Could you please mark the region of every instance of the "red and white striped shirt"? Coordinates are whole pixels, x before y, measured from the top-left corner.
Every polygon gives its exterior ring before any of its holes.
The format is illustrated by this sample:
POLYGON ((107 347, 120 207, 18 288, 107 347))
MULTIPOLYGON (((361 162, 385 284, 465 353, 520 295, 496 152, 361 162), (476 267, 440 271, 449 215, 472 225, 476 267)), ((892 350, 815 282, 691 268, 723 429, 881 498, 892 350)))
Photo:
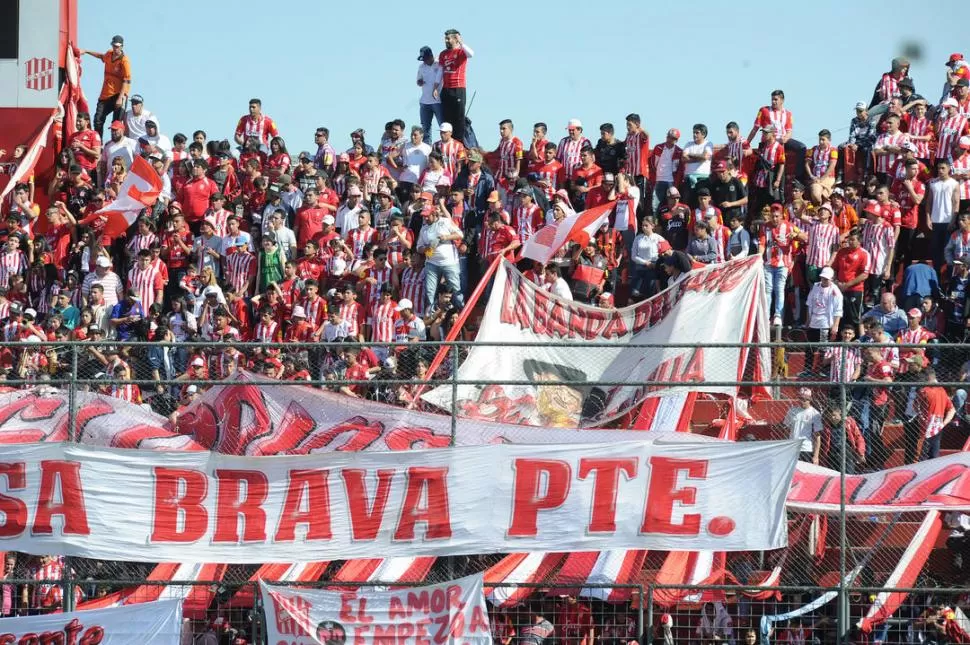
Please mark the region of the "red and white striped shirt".
POLYGON ((764 250, 764 258, 767 265, 771 267, 783 267, 792 268, 792 245, 795 235, 800 231, 790 222, 783 221, 776 226, 765 226, 761 238, 761 246, 764 250))
POLYGON ((540 180, 544 181, 543 191, 549 200, 552 200, 554 194, 558 189, 560 184, 560 180, 565 180, 565 175, 563 165, 558 160, 554 160, 549 163, 541 162, 532 166, 529 171, 538 175, 540 180))
POLYGON ((869 254, 869 263, 867 271, 870 275, 880 275, 884 272, 890 251, 893 249, 895 242, 894 231, 892 226, 884 220, 880 220, 876 224, 866 220, 862 227, 862 246, 869 254))
POLYGON ((363 316, 363 308, 359 302, 353 301, 354 302, 341 304, 339 311, 342 320, 346 322, 352 338, 358 337, 363 316))
POLYGON ((312 301, 308 298, 304 300, 303 305, 306 315, 306 320, 313 326, 314 330, 318 329, 325 321, 327 317, 327 300, 319 295, 312 301))
MULTIPOLYGON (((952 162, 951 173, 955 175, 970 173, 970 153, 965 153, 953 159, 952 162)), ((959 196, 961 200, 970 200, 970 176, 966 176, 960 179, 953 177, 958 180, 958 185, 959 196)))
POLYGON ((806 265, 820 267, 827 266, 832 256, 832 246, 839 243, 839 228, 830 222, 826 223, 816 220, 806 226, 809 238, 806 250, 806 265))
POLYGON ((650 155, 649 136, 645 131, 640 131, 632 135, 628 135, 624 143, 626 158, 624 164, 624 172, 633 177, 640 176, 649 177, 649 161, 650 155))
POLYGON ((60 581, 64 574, 64 564, 62 556, 55 556, 47 563, 37 567, 32 572, 31 579, 37 581, 43 581, 31 586, 32 591, 30 605, 32 609, 51 608, 60 605, 63 595, 63 588, 60 581))
POLYGON ((383 165, 376 168, 371 168, 364 166, 361 170, 360 176, 363 183, 363 190, 369 194, 378 192, 378 183, 382 177, 390 177, 389 173, 383 165))
POLYGON ((423 266, 419 272, 409 266, 403 269, 400 278, 400 297, 411 301, 414 306, 413 310, 416 315, 423 316, 425 305, 425 279, 426 273, 423 266))
MULTIPOLYGON (((10 320, 3 326, 3 338, 5 342, 15 342, 21 340, 23 333, 24 327, 23 323, 14 320, 10 320)), ((9 303, 7 303, 8 308, 9 310, 9 303)))
POLYGON ((368 309, 372 309, 377 304, 380 299, 381 290, 384 284, 390 284, 392 280, 393 269, 390 265, 386 265, 384 269, 378 269, 375 267, 371 267, 366 270, 364 274, 364 279, 373 278, 376 282, 365 287, 365 302, 368 309))
POLYGON ((919 118, 910 114, 906 114, 903 119, 907 125, 907 131, 910 136, 912 142, 916 147, 915 156, 920 159, 930 159, 930 140, 915 140, 911 137, 934 136, 934 125, 931 119, 926 116, 919 118))
MULTIPOLYGON (((777 165, 785 162, 784 146, 776 140, 769 145, 762 143, 759 147, 759 153, 763 160, 772 168, 777 165)), ((756 171, 755 180, 755 186, 762 188, 767 188, 770 180, 769 171, 761 168, 756 171)))
POLYGON ((826 349, 824 355, 826 359, 831 359, 829 382, 842 383, 849 382, 856 369, 860 368, 862 361, 860 349, 856 347, 833 346, 826 349))
POLYGON ((248 297, 252 295, 250 291, 250 279, 256 275, 257 269, 257 260, 253 253, 246 251, 231 254, 223 259, 226 279, 233 288, 237 290, 241 290, 244 297, 248 297))
POLYGON ((744 151, 750 149, 750 145, 747 140, 739 138, 737 141, 727 142, 725 146, 725 152, 727 159, 730 159, 738 173, 742 175, 742 163, 744 159, 744 151))
POLYGON ((223 208, 216 211, 210 208, 203 214, 203 219, 212 221, 214 223, 215 235, 221 237, 225 237, 227 234, 227 220, 232 214, 231 212, 223 208))
POLYGON ((138 404, 142 402, 142 397, 139 386, 130 382, 125 384, 116 384, 111 387, 110 396, 125 401, 138 404))
POLYGON ((129 270, 127 281, 128 289, 137 293, 140 299, 143 311, 147 314, 148 310, 156 301, 157 291, 163 290, 163 280, 158 270, 151 266, 144 270, 138 263, 129 270))
POLYGON ((899 89, 899 80, 894 77, 892 73, 886 73, 882 75, 878 91, 879 98, 881 103, 889 103, 892 98, 901 96, 901 93, 899 89))
POLYGON ((522 141, 517 137, 513 137, 509 139, 502 139, 497 150, 499 161, 497 176, 499 179, 518 175, 520 163, 523 157, 524 149, 522 141))
POLYGON ((346 242, 351 249, 357 259, 363 259, 364 249, 365 245, 370 244, 375 244, 378 240, 378 230, 372 227, 365 228, 360 227, 350 231, 347 235, 346 242))
POLYGON ((777 110, 773 110, 768 106, 763 106, 759 111, 756 117, 755 124, 758 128, 762 128, 772 124, 776 129, 776 137, 778 141, 783 140, 786 135, 793 130, 793 120, 792 113, 788 110, 783 109, 777 110))
POLYGON ((456 139, 452 139, 446 143, 440 140, 434 143, 433 149, 442 155, 444 168, 451 177, 456 177, 459 170, 460 163, 464 161, 466 156, 466 151, 462 142, 456 139))
POLYGON ((18 250, 12 253, 6 251, 0 255, 0 286, 5 287, 9 286, 9 281, 11 276, 25 274, 29 267, 27 259, 25 255, 22 251, 18 250))
POLYGON ((134 235, 128 243, 126 247, 132 262, 134 262, 139 251, 149 249, 150 245, 158 240, 157 236, 153 233, 149 232, 147 235, 138 234, 134 235))
POLYGON ((578 140, 574 140, 568 136, 561 140, 557 148, 556 159, 562 164, 565 174, 565 179, 573 179, 575 171, 580 165, 580 152, 585 147, 591 147, 590 141, 584 136, 578 140))
POLYGON ((278 136, 278 131, 276 125, 270 117, 261 114, 260 116, 255 118, 247 114, 240 118, 235 131, 236 135, 242 134, 246 138, 253 136, 258 137, 261 143, 268 146, 269 141, 271 136, 278 136))
POLYGON ((399 314, 395 310, 397 303, 390 299, 385 302, 378 303, 372 310, 372 313, 368 321, 371 329, 371 342, 392 342, 394 339, 394 324, 399 314))
POLYGON ((968 119, 959 113, 952 117, 945 117, 941 119, 937 131, 937 141, 936 158, 944 158, 948 160, 952 160, 952 156, 953 146, 960 137, 968 132, 968 119))
POLYGON ((824 178, 830 167, 834 168, 838 158, 838 149, 830 145, 824 147, 820 146, 813 147, 811 153, 811 160, 813 175, 818 178, 824 178))
POLYGON ((544 215, 539 207, 533 204, 527 208, 520 205, 513 208, 512 217, 513 226, 517 231, 520 242, 525 243, 540 228, 544 225, 544 215))
POLYGON ((281 335, 281 329, 279 323, 275 320, 268 323, 270 324, 261 323, 256 327, 253 339, 254 342, 266 343, 279 342, 281 335))
MULTIPOLYGON (((875 142, 874 149, 878 150, 888 146, 899 147, 908 140, 908 135, 900 131, 893 134, 887 132, 880 135, 875 142)), ((876 172, 888 174, 894 163, 900 155, 898 152, 876 155, 876 172)))
MULTIPOLYGON (((403 253, 404 247, 403 243, 397 236, 388 238, 384 238, 389 240, 383 245, 388 252, 388 264, 393 267, 403 261, 403 253)), ((412 249, 414 244, 414 233, 409 229, 405 229, 405 238, 411 243, 412 249)))

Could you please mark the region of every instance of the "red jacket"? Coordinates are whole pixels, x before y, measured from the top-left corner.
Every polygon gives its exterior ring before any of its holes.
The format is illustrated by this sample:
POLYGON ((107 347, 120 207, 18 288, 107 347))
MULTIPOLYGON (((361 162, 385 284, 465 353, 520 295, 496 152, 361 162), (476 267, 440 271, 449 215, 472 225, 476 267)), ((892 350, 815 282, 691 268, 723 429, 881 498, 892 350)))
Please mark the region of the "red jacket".
POLYGON ((199 179, 190 179, 179 191, 178 200, 182 206, 187 221, 192 222, 201 220, 209 206, 209 199, 212 194, 219 192, 218 186, 209 177, 205 176, 199 179))
MULTIPOLYGON (((673 178, 675 185, 679 185, 683 178, 683 171, 684 165, 682 161, 683 150, 680 146, 674 145, 671 160, 674 166, 673 178)), ((651 176, 655 182, 657 178, 657 163, 664 150, 666 143, 662 143, 654 147, 650 159, 651 176)))

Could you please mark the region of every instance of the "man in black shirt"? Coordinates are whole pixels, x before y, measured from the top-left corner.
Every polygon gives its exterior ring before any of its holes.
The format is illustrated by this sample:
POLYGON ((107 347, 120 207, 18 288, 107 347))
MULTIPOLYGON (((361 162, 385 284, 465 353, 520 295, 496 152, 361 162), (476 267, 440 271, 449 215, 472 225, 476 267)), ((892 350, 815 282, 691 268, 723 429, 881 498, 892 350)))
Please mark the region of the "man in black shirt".
POLYGON ((605 173, 617 173, 625 156, 625 148, 623 143, 615 138, 613 123, 605 123, 600 126, 601 137, 597 142, 594 150, 595 162, 605 173))
POLYGON ((690 208, 680 201, 680 193, 676 187, 671 186, 667 191, 667 197, 664 203, 659 206, 657 213, 657 218, 661 225, 661 232, 663 236, 670 244, 673 249, 683 251, 687 246, 689 236, 687 226, 687 220, 690 213, 690 208))
POLYGON ((708 181, 708 187, 711 193, 713 204, 721 210, 723 221, 727 222, 732 216, 737 215, 743 222, 744 216, 744 208, 747 204, 748 200, 745 187, 739 179, 732 175, 729 161, 718 160, 713 164, 712 173, 708 181))

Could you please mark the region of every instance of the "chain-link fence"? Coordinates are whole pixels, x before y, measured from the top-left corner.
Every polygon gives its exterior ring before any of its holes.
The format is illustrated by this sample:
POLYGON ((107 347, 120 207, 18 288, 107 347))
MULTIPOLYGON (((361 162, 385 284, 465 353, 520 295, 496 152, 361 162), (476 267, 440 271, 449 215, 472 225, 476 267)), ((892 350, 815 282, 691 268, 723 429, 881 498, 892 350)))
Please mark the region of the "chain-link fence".
MULTIPOLYGON (((211 449, 248 454, 246 444, 216 444, 199 433, 200 405, 217 431, 258 420, 274 433, 286 424, 302 438, 328 429, 339 409, 360 410, 351 434, 337 446, 342 450, 445 446, 478 439, 491 422, 517 423, 514 438, 525 441, 544 426, 593 425, 625 429, 679 429, 738 442, 796 437, 803 440, 802 460, 836 472, 828 498, 849 505, 856 498, 858 477, 962 450, 970 435, 965 389, 970 353, 964 344, 893 342, 883 329, 868 328, 859 342, 808 344, 798 332, 779 343, 705 347, 702 359, 694 347, 593 344, 548 344, 548 355, 574 351, 585 369, 578 370, 535 359, 513 379, 503 370, 523 349, 513 344, 489 347, 470 342, 373 345, 188 343, 184 344, 55 342, 0 346, 0 440, 43 440, 92 441, 94 429, 124 430, 107 421, 106 413, 122 409, 129 425, 139 423, 180 438, 184 435, 211 449), (609 371, 617 356, 633 352, 660 365, 634 383, 609 371), (496 369, 470 377, 465 368, 473 351, 494 354, 496 369), (731 360, 738 380, 717 382, 705 377, 704 367, 731 360), (397 430, 396 419, 408 427, 399 443, 374 441, 375 432, 397 430), (364 408, 382 402, 380 424, 364 408), (287 416, 295 402, 313 418, 287 416)), ((808 603, 830 588, 840 592, 842 636, 849 637, 852 618, 871 610, 882 587, 903 581, 919 593, 904 593, 887 616, 877 612, 872 629, 911 629, 913 606, 936 589, 959 589, 970 582, 965 562, 970 524, 966 515, 919 512, 820 514, 789 511, 789 547, 771 552, 716 554, 686 561, 678 554, 650 552, 635 560, 637 568, 616 584, 642 585, 669 595, 669 584, 688 584, 692 591, 672 602, 642 601, 643 593, 610 604, 585 594, 597 617, 598 638, 619 640, 639 608, 693 621, 714 584, 759 585, 807 590, 797 595, 725 595, 738 641, 754 617, 778 615, 808 603)), ((155 594, 142 588, 164 587, 166 595, 196 588, 191 612, 197 621, 234 611, 266 571, 259 565, 211 565, 208 569, 70 558, 59 587, 81 592, 58 597, 64 607, 125 593, 125 602, 155 594)), ((478 571, 521 590, 508 608, 514 625, 534 601, 559 603, 557 589, 590 587, 594 582, 575 579, 575 561, 562 554, 547 554, 531 567, 512 553, 420 560, 392 583, 435 583, 478 571)), ((345 584, 377 573, 352 561, 323 562, 295 581, 301 584, 345 584)), ((41 560, 21 554, 6 576, 36 586, 41 560)), ((252 634, 252 613, 225 619, 252 634)), ((813 637, 828 643, 822 619, 813 623, 813 637)), ((880 482, 859 480, 865 492, 880 482)), ((692 635, 674 630, 678 641, 692 635)))

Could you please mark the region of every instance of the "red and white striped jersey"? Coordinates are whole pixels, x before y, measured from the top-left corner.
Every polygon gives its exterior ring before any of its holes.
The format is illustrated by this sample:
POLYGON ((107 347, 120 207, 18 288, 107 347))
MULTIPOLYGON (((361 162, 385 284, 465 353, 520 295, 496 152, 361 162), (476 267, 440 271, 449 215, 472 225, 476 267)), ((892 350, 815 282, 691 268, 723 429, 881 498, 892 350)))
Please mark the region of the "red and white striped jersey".
POLYGON ((314 330, 318 329, 324 322, 327 318, 327 303, 326 299, 318 295, 312 302, 309 298, 304 299, 303 305, 306 315, 306 319, 312 326, 314 330))
MULTIPOLYGON (((762 143, 759 147, 758 151, 760 156, 766 163, 772 167, 785 162, 785 157, 784 146, 776 140, 769 145, 762 143)), ((759 168, 755 175, 755 185, 762 188, 768 187, 769 178, 769 171, 761 168, 759 163, 759 168)))
POLYGON ((728 242, 732 231, 725 225, 716 224, 711 227, 710 236, 717 241, 715 263, 725 262, 728 257, 728 242))
POLYGON ((350 231, 347 235, 346 240, 347 245, 351 248, 356 259, 363 259, 364 247, 368 244, 375 244, 378 240, 378 230, 372 227, 365 228, 360 227, 350 231))
POLYGON ((365 286, 364 301, 369 311, 379 302, 381 290, 384 284, 391 284, 392 281, 393 269, 390 265, 386 265, 384 269, 378 269, 375 267, 371 267, 366 270, 363 275, 363 279, 373 278, 376 282, 365 286))
MULTIPOLYGON (((10 305, 10 301, 5 300, 2 302, 0 302, 0 320, 3 320, 9 318, 10 305)), ((74 291, 77 293, 78 289, 74 291)))
POLYGON ((398 312, 395 311, 396 303, 391 298, 385 302, 379 303, 372 309, 371 315, 368 321, 371 329, 371 342, 392 342, 394 339, 394 323, 398 316, 398 312))
POLYGON ((215 235, 221 237, 225 237, 227 234, 227 221, 232 213, 224 208, 220 209, 217 211, 210 208, 206 210, 203 215, 203 219, 210 220, 214 223, 215 235))
POLYGON ((771 267, 792 267, 792 247, 795 236, 800 231, 790 222, 783 221, 776 226, 765 226, 760 237, 761 247, 764 251, 764 258, 767 265, 771 267))
POLYGON ((520 205, 514 207, 512 214, 512 225, 517 231, 520 242, 525 243, 540 228, 544 225, 544 215, 539 207, 533 204, 527 208, 520 205))
MULTIPOLYGON (((900 345, 909 345, 924 344, 933 339, 936 335, 919 325, 915 330, 908 327, 904 328, 898 335, 896 341, 900 345)), ((911 352, 914 350, 907 350, 911 352)))
POLYGON ((32 609, 51 608, 60 606, 63 595, 63 588, 60 581, 64 573, 64 564, 62 556, 56 556, 46 563, 31 570, 31 579, 37 581, 44 581, 30 586, 31 592, 30 605, 32 609))
POLYGON ((413 267, 408 266, 403 269, 400 276, 400 298, 410 300, 414 306, 413 310, 416 315, 423 316, 425 305, 425 280, 426 272, 423 266, 420 271, 415 271, 413 267))
POLYGON ((869 254, 869 265, 867 271, 870 275, 880 275, 884 272, 890 251, 894 248, 895 240, 893 227, 884 220, 879 220, 876 224, 866 220, 862 227, 862 246, 869 254))
MULTIPOLYGON (((951 172, 953 175, 970 173, 970 153, 965 153, 952 160, 952 165, 951 172)), ((958 185, 959 196, 961 200, 970 200, 970 175, 962 178, 953 177, 958 180, 958 185)))
POLYGON ((451 177, 456 177, 461 163, 466 159, 466 150, 464 144, 460 141, 456 139, 452 139, 446 143, 440 140, 434 143, 433 150, 442 155, 444 168, 451 177))
POLYGON ((968 119, 959 113, 952 117, 945 117, 940 120, 937 129, 937 137, 936 158, 944 158, 948 160, 952 160, 952 153, 954 145, 960 137, 968 132, 968 119))
POLYGON ((382 177, 389 177, 390 175, 386 167, 382 166, 375 168, 371 168, 365 165, 361 168, 360 177, 363 184, 363 191, 369 194, 378 192, 378 183, 382 177))
POLYGON ((860 349, 856 347, 834 346, 826 349, 824 354, 825 358, 831 360, 829 381, 836 383, 844 383, 850 381, 856 369, 860 368, 862 361, 860 349))
POLYGON ((354 338, 358 337, 360 330, 360 326, 363 321, 363 308, 359 302, 353 301, 354 302, 341 304, 339 311, 342 320, 346 322, 350 333, 350 337, 354 338))
POLYGON ((552 199, 554 194, 565 181, 565 174, 563 166, 557 159, 549 163, 539 162, 530 167, 530 173, 534 173, 538 175, 539 179, 545 182, 543 190, 548 199, 552 199))
POLYGON ((823 147, 820 145, 811 149, 811 162, 813 175, 818 178, 824 177, 831 167, 834 170, 838 157, 838 152, 837 148, 831 145, 823 147))
MULTIPOLYGON (((899 131, 894 134, 886 133, 881 134, 877 139, 873 148, 877 150, 888 146, 898 147, 908 140, 908 135, 903 132, 899 131)), ((896 160, 900 156, 898 152, 885 154, 877 155, 875 160, 876 172, 888 174, 896 160)))
POLYGON ((740 138, 736 141, 730 141, 725 144, 725 150, 726 158, 731 160, 735 168, 740 174, 742 171, 742 163, 744 160, 744 154, 745 150, 750 150, 750 144, 746 139, 740 138))
POLYGON ((257 271, 257 261, 256 257, 253 253, 246 251, 231 254, 223 258, 225 277, 234 289, 241 290, 244 297, 248 297, 252 295, 250 287, 250 279, 256 275, 257 271))
POLYGON ((925 116, 920 118, 910 114, 906 114, 903 118, 907 126, 907 131, 913 144, 916 146, 915 156, 920 159, 930 159, 930 140, 914 140, 913 137, 934 136, 935 132, 934 124, 932 120, 925 116))
POLYGON ((149 232, 147 235, 137 234, 133 236, 126 246, 131 261, 134 262, 139 251, 148 249, 150 245, 158 240, 157 236, 153 233, 149 232))
POLYGON ((893 98, 901 96, 901 93, 899 89, 899 80, 894 77, 891 73, 885 73, 882 76, 878 90, 877 90, 881 103, 888 103, 893 98))
MULTIPOLYGON (((393 267, 402 262, 404 246, 401 240, 397 236, 385 238, 387 241, 383 245, 388 252, 388 264, 393 267)), ((406 239, 411 243, 412 249, 414 245, 414 233, 409 228, 404 231, 406 239)))
POLYGON ((633 177, 640 176, 649 177, 649 160, 650 156, 649 135, 644 131, 640 131, 632 135, 628 135, 624 143, 626 158, 624 164, 624 172, 633 177))
POLYGON ((256 326, 253 338, 254 342, 266 343, 279 342, 281 338, 281 328, 278 322, 274 320, 267 324, 261 322, 256 326))
POLYGON ((8 252, 0 253, 0 286, 8 287, 11 276, 25 274, 29 267, 27 259, 25 255, 22 251, 18 250, 12 253, 8 252))
POLYGON ((584 136, 578 140, 574 140, 568 136, 562 139, 557 148, 556 159, 562 164, 566 179, 572 179, 576 170, 580 164, 580 152, 585 147, 592 147, 590 141, 584 136))
POLYGON ((156 301, 157 292, 163 289, 163 280, 158 270, 151 266, 144 270, 138 263, 129 270, 127 281, 127 285, 128 289, 134 291, 139 296, 143 310, 147 315, 148 310, 156 301))
MULTIPOLYGON (((3 326, 3 338, 5 342, 15 342, 21 340, 24 329, 23 323, 15 320, 10 320, 3 326)), ((9 303, 7 303, 8 307, 9 310, 9 303)))
POLYGON ((832 255, 832 246, 839 243, 839 228, 830 222, 826 223, 817 220, 810 223, 806 226, 809 237, 806 249, 806 265, 818 267, 827 266, 832 255))
POLYGON ((278 135, 277 127, 271 118, 262 114, 258 117, 254 118, 247 114, 240 118, 235 131, 236 135, 242 134, 244 137, 257 136, 263 145, 268 146, 270 138, 278 135))
POLYGON ((497 150, 498 162, 497 178, 504 178, 518 175, 520 163, 524 155, 524 147, 522 141, 517 137, 511 137, 513 138, 500 140, 499 146, 497 150))
POLYGON ((762 128, 772 124, 776 129, 776 137, 777 141, 781 141, 789 133, 793 130, 793 117, 791 111, 784 109, 776 110, 772 110, 770 106, 763 106, 756 115, 755 124, 758 128, 762 128))
POLYGON ((112 385, 110 393, 111 397, 132 403, 139 404, 143 401, 138 385, 130 383, 112 385))

